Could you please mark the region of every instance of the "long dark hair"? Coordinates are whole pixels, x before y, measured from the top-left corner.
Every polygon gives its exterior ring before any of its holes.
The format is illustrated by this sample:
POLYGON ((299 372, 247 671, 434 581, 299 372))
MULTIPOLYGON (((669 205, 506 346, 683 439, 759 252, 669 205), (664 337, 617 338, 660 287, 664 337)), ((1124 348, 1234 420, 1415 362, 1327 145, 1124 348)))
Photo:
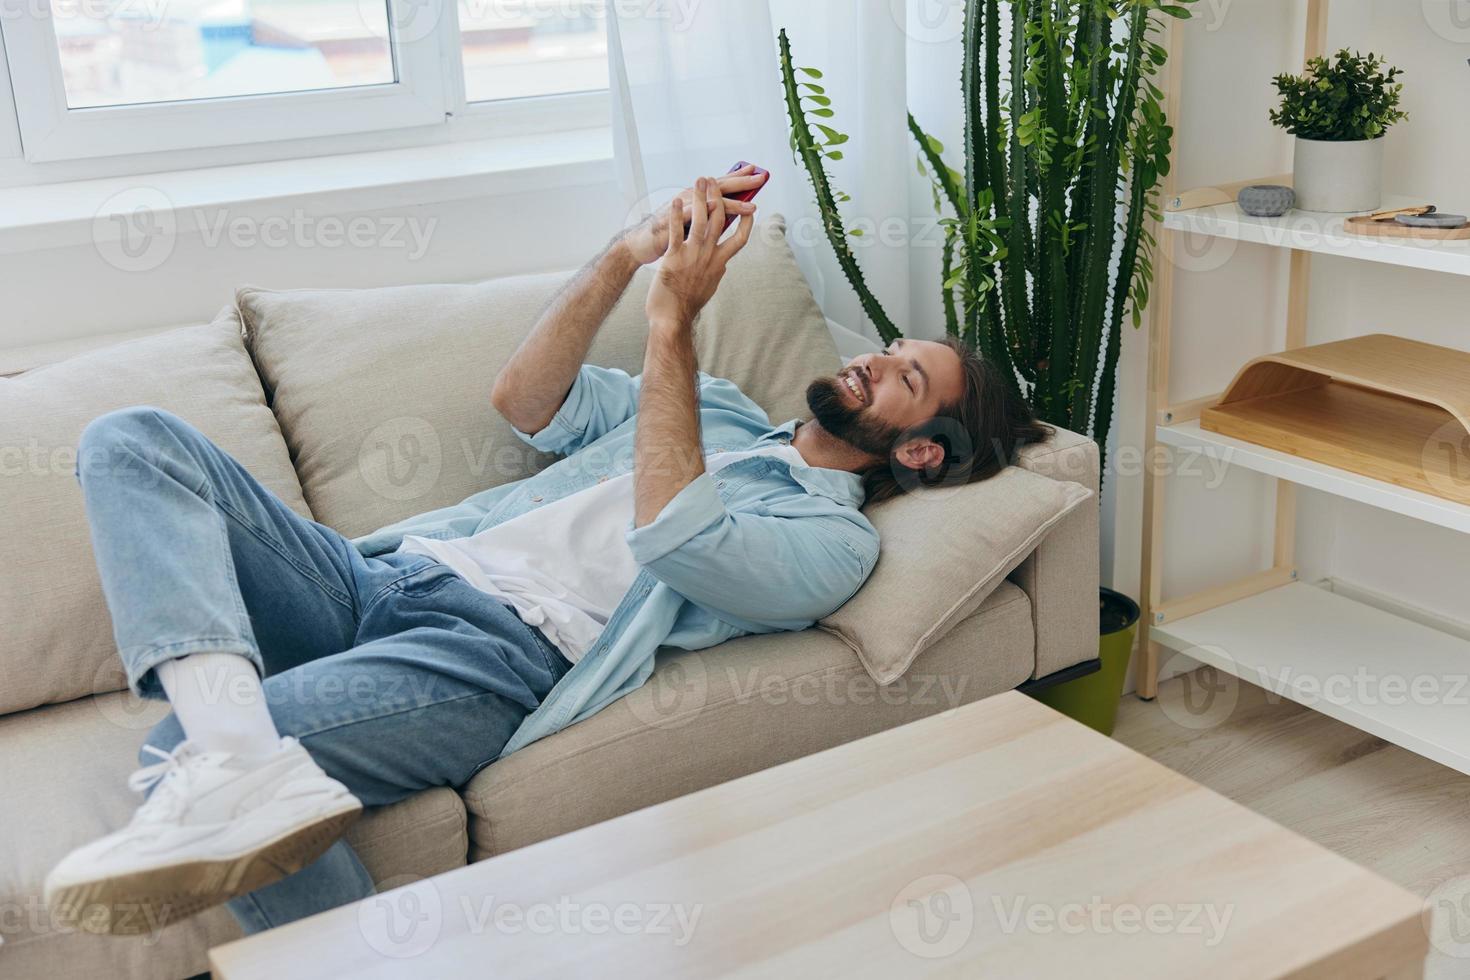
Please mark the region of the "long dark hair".
POLYGON ((1046 440, 1055 430, 1037 419, 1030 404, 1012 388, 994 365, 953 337, 942 341, 959 356, 964 380, 964 393, 957 402, 943 408, 934 419, 905 433, 903 439, 926 435, 944 448, 946 454, 940 466, 929 472, 913 471, 891 459, 862 473, 867 503, 876 503, 918 488, 984 481, 1013 462, 1016 450, 1022 446, 1046 440))

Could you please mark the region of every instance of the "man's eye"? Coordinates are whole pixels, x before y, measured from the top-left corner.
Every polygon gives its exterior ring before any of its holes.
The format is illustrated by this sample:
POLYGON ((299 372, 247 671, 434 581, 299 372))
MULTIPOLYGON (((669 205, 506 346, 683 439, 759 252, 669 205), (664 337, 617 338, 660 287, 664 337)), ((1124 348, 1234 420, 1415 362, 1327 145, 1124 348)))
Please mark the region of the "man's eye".
POLYGON ((910 380, 909 376, 905 375, 904 374, 903 379, 904 383, 911 393, 914 393, 914 388, 910 380))

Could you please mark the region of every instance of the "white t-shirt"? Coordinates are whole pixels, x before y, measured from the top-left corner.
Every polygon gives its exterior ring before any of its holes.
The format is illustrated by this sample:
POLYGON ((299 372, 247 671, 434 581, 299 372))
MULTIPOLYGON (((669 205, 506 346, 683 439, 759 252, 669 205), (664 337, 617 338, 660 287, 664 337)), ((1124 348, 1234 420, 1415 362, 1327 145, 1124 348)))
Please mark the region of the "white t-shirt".
MULTIPOLYGON (((523 621, 539 629, 573 664, 592 647, 639 571, 623 535, 634 514, 633 477, 630 473, 614 477, 473 535, 448 541, 405 536, 399 550, 437 559, 479 589, 512 606, 523 621)), ((711 474, 740 459, 758 455, 775 455, 795 464, 803 463, 800 454, 788 444, 772 444, 754 450, 708 454, 704 469, 711 474)))

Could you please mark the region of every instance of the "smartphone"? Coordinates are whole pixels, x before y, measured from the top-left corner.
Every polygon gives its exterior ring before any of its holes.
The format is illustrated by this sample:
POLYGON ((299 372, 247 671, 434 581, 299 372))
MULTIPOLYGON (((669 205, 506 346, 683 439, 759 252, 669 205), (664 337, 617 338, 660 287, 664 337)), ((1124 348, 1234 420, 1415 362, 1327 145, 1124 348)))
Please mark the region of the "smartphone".
MULTIPOLYGON (((754 187, 747 191, 737 191, 733 194, 725 194, 726 200, 737 201, 751 201, 756 200, 756 196, 770 181, 770 171, 757 166, 752 176, 764 176, 766 182, 758 187, 754 187)), ((725 215, 725 228, 720 229, 720 234, 724 234, 735 223, 736 215, 725 215)), ((732 173, 744 166, 754 166, 753 163, 745 163, 745 160, 736 160, 735 165, 725 173, 732 173)), ((689 222, 684 222, 684 234, 689 235, 689 222)))
MULTIPOLYGON (((769 180, 769 172, 762 168, 755 166, 753 173, 756 176, 765 176, 768 180, 754 188, 740 192, 724 195, 728 199, 746 202, 752 201, 769 180)), ((726 173, 733 173, 746 166, 754 166, 745 161, 737 161, 726 173)), ((729 228, 736 218, 735 214, 726 216, 725 229, 729 228)))

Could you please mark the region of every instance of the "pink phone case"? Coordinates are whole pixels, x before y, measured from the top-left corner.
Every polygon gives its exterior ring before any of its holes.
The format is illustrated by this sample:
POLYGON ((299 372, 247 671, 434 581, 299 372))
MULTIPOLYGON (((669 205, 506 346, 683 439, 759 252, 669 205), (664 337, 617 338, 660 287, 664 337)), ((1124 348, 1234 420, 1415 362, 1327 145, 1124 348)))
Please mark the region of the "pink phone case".
MULTIPOLYGON (((725 196, 730 199, 746 202, 753 200, 765 185, 763 182, 761 185, 753 189, 725 196)), ((737 161, 726 173, 732 173, 750 164, 746 161, 737 161)), ((762 168, 756 166, 754 171, 755 175, 764 175, 769 179, 769 172, 762 168)), ((728 214, 725 224, 726 230, 734 221, 736 216, 728 214)))

